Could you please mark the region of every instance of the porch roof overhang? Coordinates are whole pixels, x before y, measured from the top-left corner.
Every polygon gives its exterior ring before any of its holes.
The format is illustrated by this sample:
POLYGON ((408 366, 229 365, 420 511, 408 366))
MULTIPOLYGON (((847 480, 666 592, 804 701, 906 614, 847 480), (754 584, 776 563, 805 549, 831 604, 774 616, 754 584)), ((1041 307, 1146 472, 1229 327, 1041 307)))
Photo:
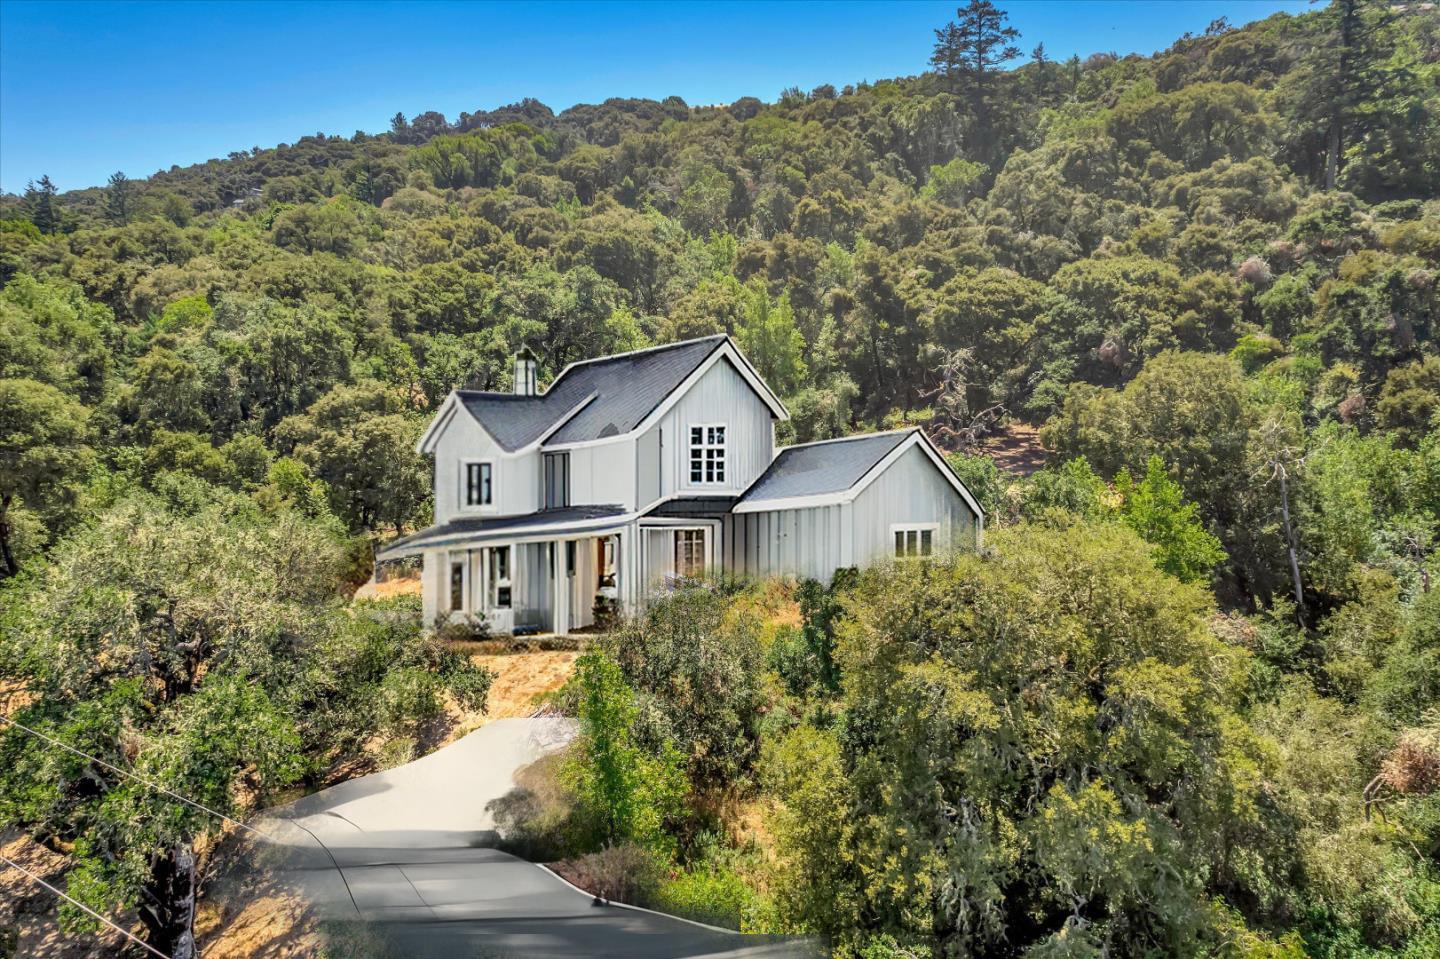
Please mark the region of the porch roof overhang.
POLYGON ((635 518, 620 505, 594 505, 544 510, 527 514, 498 517, 463 517, 419 531, 391 542, 376 552, 376 561, 387 561, 418 554, 430 549, 532 540, 539 541, 576 536, 596 535, 620 529, 635 518))
POLYGON ((668 499, 658 504, 643 515, 642 520, 651 518, 668 519, 721 519, 731 512, 738 499, 736 496, 684 496, 668 499))

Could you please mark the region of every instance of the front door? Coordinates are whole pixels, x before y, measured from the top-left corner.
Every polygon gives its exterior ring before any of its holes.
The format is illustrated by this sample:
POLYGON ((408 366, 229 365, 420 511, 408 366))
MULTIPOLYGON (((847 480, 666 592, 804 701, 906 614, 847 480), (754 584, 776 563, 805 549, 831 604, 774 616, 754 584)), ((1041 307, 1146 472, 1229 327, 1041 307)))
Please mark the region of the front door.
POLYGON ((506 634, 513 632, 514 625, 513 602, 514 587, 512 547, 508 545, 482 548, 479 565, 481 582, 477 611, 484 617, 493 633, 506 634))

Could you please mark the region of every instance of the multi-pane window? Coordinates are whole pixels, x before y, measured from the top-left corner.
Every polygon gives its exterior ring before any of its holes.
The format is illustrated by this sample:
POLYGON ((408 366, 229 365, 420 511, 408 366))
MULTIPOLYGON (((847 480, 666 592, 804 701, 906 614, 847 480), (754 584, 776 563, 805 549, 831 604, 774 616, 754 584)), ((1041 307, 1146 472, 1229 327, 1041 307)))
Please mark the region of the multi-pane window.
POLYGON ((706 531, 701 529, 677 530, 675 534, 675 571, 678 576, 692 578, 703 576, 706 565, 706 531))
POLYGON ((690 429, 690 441, 689 476, 691 484, 724 484, 726 480, 726 426, 722 424, 692 425, 690 429))
POLYGON ((550 509, 568 507, 570 503, 569 486, 569 452, 545 453, 543 457, 544 507, 550 509))
POLYGON ((931 556, 934 551, 934 528, 903 527, 894 529, 894 557, 899 558, 924 557, 931 556))
POLYGON ((463 503, 468 507, 492 505, 493 501, 493 481, 492 464, 488 462, 472 462, 463 464, 463 503))

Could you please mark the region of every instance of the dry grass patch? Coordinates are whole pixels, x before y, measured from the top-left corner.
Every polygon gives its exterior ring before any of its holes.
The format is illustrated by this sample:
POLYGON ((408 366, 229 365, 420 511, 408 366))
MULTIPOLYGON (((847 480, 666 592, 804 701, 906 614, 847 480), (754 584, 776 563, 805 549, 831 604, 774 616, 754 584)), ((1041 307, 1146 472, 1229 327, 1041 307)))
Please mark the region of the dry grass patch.
MULTIPOLYGON (((119 954, 124 944, 124 938, 109 928, 93 934, 66 934, 60 930, 57 914, 58 898, 13 868, 0 863, 0 954, 31 959, 101 959, 119 954)), ((59 888, 64 889, 67 859, 11 829, 0 835, 0 854, 59 888)), ((125 926, 123 917, 118 924, 125 926)))

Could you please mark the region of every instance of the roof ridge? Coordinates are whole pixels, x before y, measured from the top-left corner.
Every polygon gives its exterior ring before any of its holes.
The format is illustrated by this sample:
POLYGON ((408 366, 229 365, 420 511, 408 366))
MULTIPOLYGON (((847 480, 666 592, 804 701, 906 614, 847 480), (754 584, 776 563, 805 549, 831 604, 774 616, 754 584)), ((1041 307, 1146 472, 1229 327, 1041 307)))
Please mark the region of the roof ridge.
POLYGON ((633 350, 575 361, 567 365, 551 386, 556 382, 570 369, 618 359, 627 358, 643 354, 678 348, 720 339, 728 339, 729 335, 725 333, 718 333, 670 343, 658 344, 633 350))
POLYGON ((453 391, 458 395, 481 397, 492 399, 525 400, 543 399, 544 394, 521 394, 505 391, 479 390, 458 388, 453 391))
POLYGON ((823 445, 840 443, 887 436, 897 436, 917 432, 923 432, 921 427, 912 426, 890 430, 851 434, 845 436, 788 445, 780 448, 776 452, 777 457, 786 451, 823 445))

